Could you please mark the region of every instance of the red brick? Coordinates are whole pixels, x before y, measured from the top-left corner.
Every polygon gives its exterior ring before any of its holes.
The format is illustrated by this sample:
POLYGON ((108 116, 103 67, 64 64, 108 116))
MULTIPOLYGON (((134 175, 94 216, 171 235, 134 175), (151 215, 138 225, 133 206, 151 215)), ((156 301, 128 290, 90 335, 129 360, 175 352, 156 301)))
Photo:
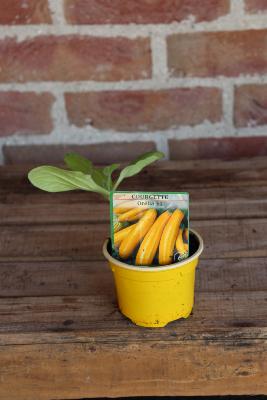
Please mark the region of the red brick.
POLYGON ((267 1, 265 0, 245 0, 245 8, 247 12, 252 13, 257 13, 263 11, 267 11, 267 1))
POLYGON ((138 141, 129 143, 125 142, 114 142, 85 145, 42 145, 8 146, 4 146, 3 150, 6 164, 33 164, 37 165, 50 163, 53 164, 58 164, 63 162, 64 154, 71 151, 76 152, 88 158, 97 164, 106 164, 116 162, 124 162, 129 161, 145 152, 156 150, 156 145, 152 142, 142 142, 138 141))
POLYGON ((267 85, 243 85, 235 88, 235 99, 234 116, 235 126, 240 127, 252 126, 259 125, 263 125, 267 124, 267 85))
POLYGON ((38 94, 31 92, 24 93, 14 92, 0 92, 0 137, 15 134, 41 134, 50 133, 53 127, 51 116, 51 108, 53 104, 54 98, 51 94, 47 93, 38 94))
POLYGON ((230 76, 237 76, 241 74, 262 74, 267 73, 267 30, 246 30, 248 31, 219 32, 180 34, 170 35, 167 40, 168 50, 168 65, 172 76, 187 77, 194 76, 199 77, 230 76))
POLYGON ((70 123, 80 127, 85 126, 89 124, 98 129, 112 129, 118 131, 132 132, 137 131, 152 131, 161 130, 182 125, 196 125, 202 123, 205 119, 215 123, 221 119, 222 111, 222 107, 221 92, 215 88, 201 88, 183 89, 176 89, 153 91, 116 91, 81 93, 69 93, 65 95, 66 105, 68 115, 70 123))
POLYGON ((133 0, 78 0, 65 0, 65 12, 68 22, 74 24, 117 24, 138 23, 142 24, 155 23, 170 23, 176 21, 181 21, 190 17, 194 17, 197 22, 204 21, 210 21, 228 13, 230 7, 229 0, 133 0))
POLYGON ((35 24, 46 23, 50 24, 52 22, 49 8, 47 0, 0 0, 0 24, 4 25, 35 24))
POLYGON ((186 160, 209 159, 229 159, 246 158, 260 156, 267 156, 267 136, 265 137, 240 137, 236 138, 232 137, 196 139, 176 140, 169 140, 170 158, 174 160, 186 160))
POLYGON ((0 82, 53 81, 81 81, 85 80, 110 81, 144 79, 150 77, 151 73, 151 63, 150 44, 149 39, 143 38, 136 39, 118 38, 102 38, 83 36, 43 36, 18 42, 14 39, 8 39, 0 41, 0 82))

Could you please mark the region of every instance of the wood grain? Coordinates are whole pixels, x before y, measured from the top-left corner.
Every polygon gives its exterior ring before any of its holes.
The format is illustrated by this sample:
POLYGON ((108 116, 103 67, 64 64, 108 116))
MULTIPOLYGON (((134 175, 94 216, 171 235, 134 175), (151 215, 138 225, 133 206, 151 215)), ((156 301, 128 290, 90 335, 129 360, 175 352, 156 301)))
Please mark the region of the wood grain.
MULTIPOLYGON (((113 293, 113 281, 112 274, 104 261, 69 261, 47 262, 17 262, 4 262, 0 263, 0 297, 55 296, 75 296, 96 295, 100 293, 113 293)), ((267 290, 267 264, 265 258, 236 258, 225 261, 225 259, 209 259, 201 260, 196 272, 196 291, 216 291, 262 291, 267 290)))
POLYGON ((102 256, 101 245, 109 233, 107 204, 96 194, 77 192, 56 194, 43 193, 32 187, 27 180, 26 173, 31 167, 20 166, 0 167, 0 400, 73 399, 90 397, 224 395, 267 394, 267 203, 267 157, 246 160, 232 161, 209 160, 159 163, 128 182, 121 188, 135 190, 149 189, 154 191, 189 190, 191 200, 191 226, 199 231, 204 238, 205 248, 197 271, 194 313, 187 319, 174 322, 162 329, 146 329, 135 326, 119 313, 111 274, 102 256))
MULTIPOLYGON (((267 186, 267 157, 235 161, 206 160, 181 162, 160 162, 156 165, 148 168, 137 176, 130 179, 122 184, 121 189, 145 190, 149 187, 156 191, 170 191, 170 187, 175 190, 180 191, 192 188, 239 187, 267 186)), ((22 193, 37 192, 37 190, 31 186, 27 179, 27 173, 31 167, 24 166, 11 166, 7 168, 0 167, 0 194, 19 192, 22 193)))
MULTIPOLYGON (((98 223, 108 223, 109 219, 109 210, 108 203, 95 198, 90 194, 77 192, 73 193, 69 192, 59 196, 45 193, 37 195, 30 195, 26 196, 22 194, 14 195, 4 200, 0 195, 0 225, 39 224, 98 223)), ((189 191, 190 199, 190 214, 192 220, 219 219, 263 218, 267 216, 267 187, 241 187, 238 191, 234 188, 216 188, 212 190, 206 189, 192 189, 189 191)))
MULTIPOLYGON (((252 329, 254 339, 265 337, 267 339, 266 315, 267 305, 266 291, 257 291, 219 292, 196 292, 193 315, 187 319, 181 319, 169 324, 165 329, 143 329, 134 325, 118 311, 116 299, 114 292, 88 296, 68 296, 9 298, 1 299, 0 308, 0 333, 35 333, 48 332, 80 331, 85 330, 91 333, 91 339, 95 342, 99 341, 112 342, 119 345, 122 339, 135 341, 150 339, 152 334, 153 340, 170 340, 170 334, 175 334, 184 338, 190 335, 194 335, 194 340, 202 339, 207 334, 214 334, 218 332, 224 332, 230 329, 237 330, 243 328, 248 331, 252 329), (257 328, 263 328, 258 333, 257 328)), ((64 343, 64 333, 61 339, 64 343)))
MULTIPOLYGON (((0 261, 32 261, 95 260, 103 260, 101 248, 102 244, 109 233, 109 228, 107 224, 93 224, 53 225, 38 224, 40 225, 3 226, 0 231, 0 261)), ((267 219, 241 219, 239 220, 216 220, 192 221, 191 227, 197 229, 201 234, 205 243, 205 250, 202 256, 203 259, 217 258, 254 257, 263 257, 267 256, 267 219)))
POLYGON ((145 343, 141 345, 123 343, 119 346, 90 343, 75 344, 71 343, 65 344, 20 345, 0 347, 1 364, 0 369, 1 382, 0 389, 0 397, 4 399, 39 400, 98 397, 180 395, 196 395, 237 394, 241 395, 266 393, 267 389, 265 372, 267 367, 266 362, 266 344, 263 340, 247 341, 245 345, 240 347, 232 342, 227 343, 200 341, 186 341, 169 344, 162 342, 145 343))

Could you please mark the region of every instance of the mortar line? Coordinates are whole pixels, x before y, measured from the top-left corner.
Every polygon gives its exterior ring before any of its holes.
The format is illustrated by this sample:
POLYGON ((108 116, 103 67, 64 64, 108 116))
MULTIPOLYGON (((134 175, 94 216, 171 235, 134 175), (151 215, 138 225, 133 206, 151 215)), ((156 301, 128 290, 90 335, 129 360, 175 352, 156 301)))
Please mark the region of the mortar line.
POLYGON ((246 15, 245 13, 245 9, 244 0, 231 0, 231 14, 237 17, 242 16, 242 17, 246 15))
POLYGON ((229 133, 235 134, 236 132, 233 119, 234 119, 234 87, 232 83, 227 83, 224 85, 223 94, 222 92, 223 98, 222 97, 223 103, 223 118, 226 128, 231 132, 229 133))
POLYGON ((267 125, 254 128, 245 128, 237 129, 235 134, 229 132, 223 124, 211 125, 207 129, 207 124, 204 124, 196 127, 180 127, 175 130, 168 130, 159 132, 141 133, 122 133, 105 131, 95 134, 85 129, 70 129, 62 134, 62 130, 56 131, 49 135, 18 135, 0 138, 0 164, 3 164, 4 159, 2 149, 2 145, 10 146, 14 145, 18 146, 51 145, 86 145, 112 142, 116 143, 142 141, 146 142, 149 141, 155 142, 158 149, 164 152, 169 159, 168 139, 174 139, 178 140, 189 139, 207 138, 240 137, 267 136, 267 125))
POLYGON ((204 138, 217 137, 232 137, 236 135, 241 137, 254 136, 267 136, 267 125, 257 127, 253 128, 249 127, 236 129, 236 132, 229 132, 224 123, 211 124, 207 121, 202 124, 194 127, 186 126, 181 126, 163 131, 149 132, 130 132, 98 131, 92 127, 78 128, 71 126, 67 129, 62 130, 62 128, 55 129, 51 134, 41 135, 16 135, 0 138, 0 144, 14 145, 55 144, 85 144, 96 143, 119 142, 149 141, 154 140, 159 142, 159 138, 170 139, 204 138))
POLYGON ((50 9, 52 14, 53 24, 56 26, 63 26, 65 25, 64 6, 64 0, 48 0, 49 6, 50 9))
POLYGON ((42 24, 38 25, 20 25, 5 27, 0 25, 0 39, 4 39, 8 37, 17 37, 18 42, 29 38, 33 38, 42 35, 85 35, 110 38, 120 36, 129 38, 148 37, 155 34, 165 36, 178 33, 192 33, 209 32, 232 31, 236 31, 253 29, 255 30, 266 29, 267 23, 267 14, 262 14, 252 15, 248 14, 242 15, 235 11, 227 16, 218 19, 214 21, 208 22, 193 23, 190 19, 179 23, 163 24, 147 24, 113 25, 109 24, 103 25, 66 25, 62 10, 62 15, 60 15, 61 11, 58 10, 60 3, 52 3, 54 12, 54 20, 57 25, 42 24))
POLYGON ((79 92, 79 93, 88 91, 101 92, 113 90, 115 91, 128 90, 161 90, 175 88, 216 87, 224 90, 225 85, 244 85, 251 84, 260 85, 267 84, 267 75, 242 75, 235 77, 228 77, 200 78, 195 77, 183 78, 168 78, 167 80, 154 78, 153 79, 129 81, 106 82, 86 81, 58 82, 60 81, 36 82, 30 82, 22 83, 18 82, 6 83, 0 83, 0 91, 15 91, 22 92, 33 91, 37 93, 41 93, 47 91, 53 93, 79 92))
POLYGON ((152 76, 155 83, 158 82, 164 82, 168 77, 167 54, 167 50, 166 37, 161 35, 156 34, 151 36, 151 40, 152 62, 152 76))
POLYGON ((55 102, 51 114, 54 125, 54 132, 60 132, 60 130, 67 131, 69 127, 69 126, 66 109, 64 95, 61 93, 57 93, 53 95, 55 96, 55 102))
POLYGON ((156 138, 155 137, 155 141, 157 148, 157 150, 162 152, 165 154, 165 158, 163 159, 169 160, 170 158, 169 152, 168 139, 168 138, 164 136, 166 135, 158 134, 156 138))

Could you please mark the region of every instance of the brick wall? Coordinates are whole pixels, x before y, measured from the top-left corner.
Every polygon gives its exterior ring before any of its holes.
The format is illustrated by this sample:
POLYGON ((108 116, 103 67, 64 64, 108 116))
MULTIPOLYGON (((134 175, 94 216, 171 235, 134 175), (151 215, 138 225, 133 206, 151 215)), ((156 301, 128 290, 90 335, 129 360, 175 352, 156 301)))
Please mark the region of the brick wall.
POLYGON ((249 156, 267 154, 267 0, 49 0, 0 0, 0 130, 1 162, 5 157, 6 163, 59 161, 64 151, 74 148, 98 161, 119 159, 125 160, 141 151, 157 148, 164 151, 168 157, 181 159, 188 158, 249 156))

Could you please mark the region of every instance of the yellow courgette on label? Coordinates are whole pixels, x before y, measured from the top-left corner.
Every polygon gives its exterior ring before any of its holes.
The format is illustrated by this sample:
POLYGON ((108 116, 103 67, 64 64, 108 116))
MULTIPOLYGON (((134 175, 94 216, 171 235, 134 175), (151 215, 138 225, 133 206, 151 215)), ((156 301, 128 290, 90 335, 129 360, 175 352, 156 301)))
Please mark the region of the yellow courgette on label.
POLYGON ((184 217, 183 211, 176 209, 173 213, 165 227, 160 241, 159 250, 159 265, 167 265, 173 263, 173 256, 175 244, 177 237, 178 231, 181 223, 184 217))
POLYGON ((124 239, 123 240, 119 248, 119 254, 121 258, 125 259, 129 257, 133 252, 139 243, 145 236, 153 224, 157 216, 157 213, 155 209, 148 209, 143 216, 138 222, 135 227, 133 231, 132 230, 128 236, 124 239))
POLYGON ((166 224, 171 216, 170 212, 166 211, 159 216, 150 229, 143 240, 139 248, 136 258, 136 265, 151 265, 155 256, 157 250, 159 245, 163 230, 166 224))
POLYGON ((188 228, 185 228, 184 231, 184 238, 188 243, 189 237, 189 235, 188 228))
POLYGON ((176 241, 176 249, 180 256, 188 252, 188 245, 183 242, 183 229, 179 229, 178 235, 176 241), (187 251, 186 249, 187 246, 187 251))
POLYGON ((123 228, 123 224, 120 222, 116 222, 115 224, 114 222, 113 229, 114 233, 118 232, 123 228))
POLYGON ((134 224, 130 226, 121 230, 114 234, 114 243, 115 247, 117 247, 121 244, 122 240, 126 238, 129 233, 135 228, 136 224, 134 224))
POLYGON ((133 202, 129 201, 125 201, 125 202, 120 203, 118 206, 113 209, 113 211, 116 215, 124 213, 132 209, 133 209, 133 202))
POLYGON ((129 222, 134 221, 141 218, 144 215, 145 209, 139 208, 134 208, 124 213, 119 215, 118 220, 120 222, 129 222))

